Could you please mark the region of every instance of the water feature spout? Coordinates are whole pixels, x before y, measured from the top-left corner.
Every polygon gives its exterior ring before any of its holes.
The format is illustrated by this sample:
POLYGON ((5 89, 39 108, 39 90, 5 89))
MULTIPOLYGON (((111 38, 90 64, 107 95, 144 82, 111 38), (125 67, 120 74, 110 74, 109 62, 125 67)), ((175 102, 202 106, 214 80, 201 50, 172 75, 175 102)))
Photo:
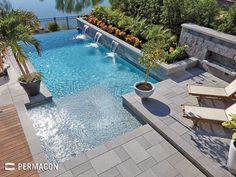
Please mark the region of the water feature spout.
POLYGON ((107 53, 107 57, 112 58, 113 64, 115 64, 116 60, 115 53, 117 48, 119 44, 119 43, 113 40, 110 48, 110 52, 107 53))
POLYGON ((84 34, 85 36, 87 29, 90 27, 88 25, 84 25, 83 27, 82 34, 84 34))
POLYGON ((89 27, 88 25, 84 25, 83 27, 82 34, 78 34, 78 35, 74 37, 74 39, 79 40, 83 39, 81 40, 83 40, 87 38, 86 33, 86 32, 89 27))
POLYGON ((99 32, 98 32, 95 34, 94 41, 97 45, 99 42, 100 37, 101 39, 102 34, 99 32))
POLYGON ((91 47, 98 48, 99 47, 98 43, 99 45, 99 41, 102 35, 100 32, 96 32, 95 36, 94 37, 94 42, 87 45, 85 46, 87 47, 91 47))
POLYGON ((111 45, 110 52, 116 53, 115 52, 116 50, 119 44, 119 43, 113 40, 111 45))

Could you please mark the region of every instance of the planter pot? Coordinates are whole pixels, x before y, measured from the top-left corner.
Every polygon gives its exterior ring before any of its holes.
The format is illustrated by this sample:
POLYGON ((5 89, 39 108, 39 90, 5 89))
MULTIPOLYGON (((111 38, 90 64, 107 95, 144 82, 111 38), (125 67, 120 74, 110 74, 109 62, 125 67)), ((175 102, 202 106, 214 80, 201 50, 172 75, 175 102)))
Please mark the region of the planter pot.
POLYGON ((137 84, 136 82, 134 86, 135 92, 136 94, 143 99, 150 97, 154 92, 155 88, 153 84, 149 82, 147 82, 150 86, 150 90, 142 90, 139 88, 137 87, 139 86, 145 83, 146 82, 137 82, 137 84))
POLYGON ((236 144, 234 140, 231 140, 230 145, 229 153, 228 156, 228 160, 227 165, 229 170, 232 174, 236 175, 236 149, 235 144, 236 144))
POLYGON ((20 84, 25 90, 29 97, 30 96, 35 96, 39 94, 40 92, 40 86, 41 80, 37 80, 37 81, 30 83, 21 82, 19 81, 20 84))

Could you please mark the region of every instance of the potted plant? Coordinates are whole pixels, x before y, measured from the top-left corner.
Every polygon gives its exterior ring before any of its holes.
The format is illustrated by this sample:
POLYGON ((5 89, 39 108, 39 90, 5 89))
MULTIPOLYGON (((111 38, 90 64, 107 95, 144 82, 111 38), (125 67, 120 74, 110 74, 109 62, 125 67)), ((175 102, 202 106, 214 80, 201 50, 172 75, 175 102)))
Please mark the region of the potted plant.
POLYGON ((161 61, 162 61, 164 52, 163 51, 161 43, 154 41, 156 42, 147 42, 147 43, 143 45, 142 52, 142 54, 140 58, 140 64, 144 65, 145 67, 146 76, 145 81, 137 82, 134 86, 136 94, 142 98, 143 99, 147 98, 152 95, 155 89, 154 85, 150 82, 149 81, 149 77, 151 69, 156 68, 161 61))
POLYGON ((41 53, 41 46, 39 42, 32 36, 32 31, 39 27, 39 21, 37 17, 33 13, 25 11, 19 10, 11 10, 9 11, 2 11, 0 18, 0 54, 5 50, 9 48, 14 56, 22 74, 19 79, 20 84, 26 91, 29 96, 33 96, 38 94, 40 89, 41 75, 40 73, 30 73, 27 64, 27 57, 23 50, 22 44, 34 46, 39 54, 41 53))
POLYGON ((18 78, 20 79, 18 79, 21 86, 25 89, 26 93, 30 96, 34 96, 39 94, 40 92, 40 85, 42 76, 41 73, 37 72, 32 72, 34 73, 30 73, 30 74, 27 78, 27 80, 23 75, 18 78))
POLYGON ((228 155, 228 159, 227 164, 229 171, 235 175, 236 175, 236 114, 231 114, 233 115, 229 115, 231 116, 231 120, 227 121, 223 123, 222 122, 222 126, 223 126, 227 128, 233 129, 234 133, 233 132, 231 143, 230 141, 230 146, 228 155))

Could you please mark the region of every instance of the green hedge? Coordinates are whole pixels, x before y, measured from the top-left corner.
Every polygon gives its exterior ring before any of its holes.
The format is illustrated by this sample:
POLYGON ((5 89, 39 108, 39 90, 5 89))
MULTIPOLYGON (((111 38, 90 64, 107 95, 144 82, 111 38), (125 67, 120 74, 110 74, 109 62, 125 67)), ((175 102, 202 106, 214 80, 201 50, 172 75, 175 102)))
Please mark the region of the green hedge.
POLYGON ((179 35, 181 30, 181 23, 193 23, 225 32, 232 34, 236 34, 236 4, 227 11, 221 6, 217 2, 217 0, 128 0, 124 1, 116 0, 110 0, 113 9, 118 9, 126 15, 136 18, 144 19, 147 23, 152 24, 159 24, 171 29, 175 34, 179 35), (223 15, 221 14, 223 10, 223 15))

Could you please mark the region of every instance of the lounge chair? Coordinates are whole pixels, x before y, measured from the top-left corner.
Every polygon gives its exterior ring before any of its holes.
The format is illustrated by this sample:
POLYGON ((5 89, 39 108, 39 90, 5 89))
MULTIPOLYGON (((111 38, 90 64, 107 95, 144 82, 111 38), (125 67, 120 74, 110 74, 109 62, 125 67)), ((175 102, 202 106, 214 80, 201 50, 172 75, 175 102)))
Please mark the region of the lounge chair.
POLYGON ((224 110, 224 109, 211 108, 194 106, 184 105, 182 105, 183 115, 184 118, 191 119, 193 122, 196 127, 199 121, 204 122, 214 123, 219 124, 223 122, 231 119, 230 114, 236 114, 236 103, 231 106, 224 110))
POLYGON ((187 86, 189 94, 194 96, 198 97, 199 101, 203 98, 221 99, 236 99, 236 78, 234 81, 230 83, 227 87, 223 88, 215 87, 199 86, 195 85, 189 85, 187 86))

